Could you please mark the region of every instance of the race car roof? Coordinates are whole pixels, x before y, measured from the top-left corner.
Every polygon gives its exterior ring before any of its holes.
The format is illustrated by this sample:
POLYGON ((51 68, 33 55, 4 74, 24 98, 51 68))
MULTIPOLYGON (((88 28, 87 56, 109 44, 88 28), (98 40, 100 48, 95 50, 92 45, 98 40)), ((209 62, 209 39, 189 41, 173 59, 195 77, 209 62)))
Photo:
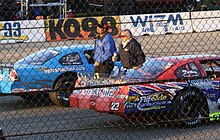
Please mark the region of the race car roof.
POLYGON ((59 51, 75 50, 90 50, 94 49, 94 46, 90 45, 72 45, 70 46, 65 46, 51 47, 47 49, 49 49, 59 51))
POLYGON ((201 59, 199 60, 206 59, 211 59, 215 58, 216 59, 220 59, 220 57, 218 55, 214 54, 194 54, 192 55, 184 55, 170 56, 166 56, 155 58, 156 59, 161 59, 166 61, 175 62, 184 60, 197 59, 201 59))

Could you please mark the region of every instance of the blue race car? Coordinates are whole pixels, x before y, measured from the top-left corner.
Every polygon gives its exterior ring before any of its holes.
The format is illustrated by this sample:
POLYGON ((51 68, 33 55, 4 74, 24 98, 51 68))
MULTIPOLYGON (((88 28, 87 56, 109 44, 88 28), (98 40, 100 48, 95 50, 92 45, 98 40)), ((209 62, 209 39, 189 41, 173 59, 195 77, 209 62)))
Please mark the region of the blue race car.
MULTIPOLYGON (((93 65, 94 61, 93 57, 94 51, 94 47, 89 45, 78 45, 76 46, 66 46, 50 48, 44 49, 30 55, 18 61, 12 65, 2 66, 0 70, 0 92, 3 94, 15 94, 20 96, 26 99, 31 96, 30 92, 35 93, 38 91, 45 91, 44 95, 48 95, 46 91, 56 89, 65 89, 74 87, 77 77, 77 73, 87 74, 91 76, 95 70, 93 65), (26 93, 24 94, 18 94, 20 93, 26 93)), ((69 106, 69 96, 68 92, 56 91, 58 92, 50 92, 49 96, 54 104, 64 106, 62 105, 69 106)), ((118 71, 122 65, 120 63, 115 63, 118 71)), ((69 93, 73 93, 70 90, 69 93)))

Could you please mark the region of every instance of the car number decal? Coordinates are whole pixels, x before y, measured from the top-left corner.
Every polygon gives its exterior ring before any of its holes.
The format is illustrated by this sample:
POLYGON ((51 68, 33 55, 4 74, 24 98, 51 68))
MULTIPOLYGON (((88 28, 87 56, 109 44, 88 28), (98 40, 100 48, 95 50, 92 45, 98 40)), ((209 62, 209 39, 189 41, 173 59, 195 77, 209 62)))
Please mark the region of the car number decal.
POLYGON ((117 102, 112 102, 111 105, 111 110, 114 111, 118 111, 119 109, 120 104, 117 102))

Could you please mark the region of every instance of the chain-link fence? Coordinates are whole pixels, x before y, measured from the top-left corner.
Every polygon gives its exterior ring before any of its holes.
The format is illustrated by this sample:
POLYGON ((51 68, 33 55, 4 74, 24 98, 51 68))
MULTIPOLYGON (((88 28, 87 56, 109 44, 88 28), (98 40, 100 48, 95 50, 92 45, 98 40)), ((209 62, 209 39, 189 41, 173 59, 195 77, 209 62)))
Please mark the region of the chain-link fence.
POLYGON ((219 42, 220 18, 219 1, 213 0, 165 0, 154 1, 150 0, 120 0, 70 0, 33 1, 23 0, 19 1, 8 0, 0 2, 0 62, 0 139, 81 139, 218 139, 219 135, 220 95, 220 55, 219 42))

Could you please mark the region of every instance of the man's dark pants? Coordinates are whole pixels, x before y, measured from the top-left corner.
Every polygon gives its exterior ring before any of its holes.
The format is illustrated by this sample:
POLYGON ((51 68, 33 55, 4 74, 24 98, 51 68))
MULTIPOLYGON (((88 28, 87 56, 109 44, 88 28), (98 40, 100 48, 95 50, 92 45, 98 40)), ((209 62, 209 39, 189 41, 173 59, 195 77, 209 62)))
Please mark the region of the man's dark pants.
POLYGON ((114 63, 106 63, 104 64, 100 64, 99 66, 95 66, 94 71, 95 73, 99 73, 99 76, 102 77, 109 77, 111 73, 111 71, 112 71, 114 67, 114 63))

